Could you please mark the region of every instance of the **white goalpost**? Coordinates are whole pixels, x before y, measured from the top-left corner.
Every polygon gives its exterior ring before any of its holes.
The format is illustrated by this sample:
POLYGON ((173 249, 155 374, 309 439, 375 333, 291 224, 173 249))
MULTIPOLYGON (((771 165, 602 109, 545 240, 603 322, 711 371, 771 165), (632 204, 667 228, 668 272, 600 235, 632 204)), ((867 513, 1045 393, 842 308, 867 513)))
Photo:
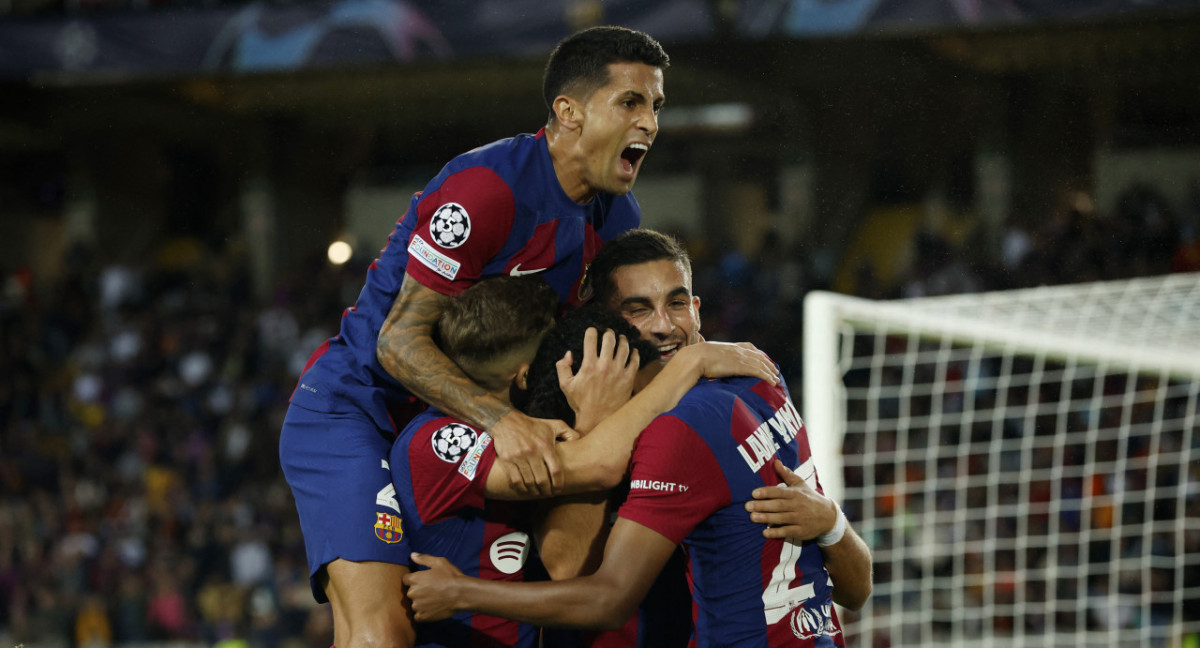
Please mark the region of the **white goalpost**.
POLYGON ((874 301, 821 292, 810 293, 805 301, 803 413, 822 483, 873 550, 875 591, 862 612, 844 615, 849 646, 868 648, 895 646, 1197 646, 1200 632, 1200 272, 1141 279, 906 300, 874 301))

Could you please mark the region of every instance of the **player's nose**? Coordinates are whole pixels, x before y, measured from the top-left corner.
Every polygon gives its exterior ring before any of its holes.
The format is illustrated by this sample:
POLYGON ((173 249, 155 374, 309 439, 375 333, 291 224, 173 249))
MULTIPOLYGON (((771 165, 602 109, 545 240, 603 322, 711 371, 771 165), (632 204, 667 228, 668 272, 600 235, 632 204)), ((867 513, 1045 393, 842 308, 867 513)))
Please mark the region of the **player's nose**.
POLYGON ((653 314, 646 325, 647 332, 662 337, 668 336, 674 331, 675 325, 664 309, 659 308, 654 310, 653 314))
POLYGON ((641 111, 638 121, 638 128, 647 134, 652 141, 658 130, 658 116, 652 107, 647 107, 641 111))

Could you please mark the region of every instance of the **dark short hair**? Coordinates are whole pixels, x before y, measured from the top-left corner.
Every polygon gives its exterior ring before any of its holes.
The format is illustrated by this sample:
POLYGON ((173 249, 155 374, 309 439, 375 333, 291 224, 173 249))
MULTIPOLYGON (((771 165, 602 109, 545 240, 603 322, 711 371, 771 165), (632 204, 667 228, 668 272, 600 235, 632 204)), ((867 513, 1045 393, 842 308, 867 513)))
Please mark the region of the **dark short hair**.
POLYGON ((604 332, 611 329, 619 336, 624 335, 629 341, 631 348, 638 350, 641 368, 659 359, 660 353, 652 342, 640 338, 637 329, 631 325, 620 315, 597 305, 588 305, 570 312, 543 338, 527 376, 528 392, 516 400, 520 409, 530 416, 563 420, 574 426, 575 415, 559 385, 556 363, 570 350, 573 357, 573 371, 578 371, 581 366, 584 354, 584 337, 588 328, 596 328, 599 335, 597 341, 599 347, 604 332))
POLYGON ((618 26, 600 26, 579 31, 559 42, 551 54, 545 69, 543 81, 543 94, 546 105, 553 116, 553 100, 568 90, 585 97, 608 82, 608 65, 612 63, 641 63, 664 70, 669 66, 669 58, 659 43, 648 35, 642 32, 618 26))
POLYGON ((625 232, 604 244, 589 266, 587 272, 587 278, 593 291, 595 303, 606 307, 616 291, 613 275, 620 267, 661 260, 670 260, 682 263, 688 276, 692 275, 690 257, 680 242, 672 236, 652 230, 644 229, 636 229, 625 232))
POLYGON ((457 298, 448 301, 434 328, 434 340, 446 355, 460 366, 484 363, 538 339, 553 326, 558 307, 558 294, 542 279, 535 276, 516 277, 501 275, 485 279, 469 287, 457 298))

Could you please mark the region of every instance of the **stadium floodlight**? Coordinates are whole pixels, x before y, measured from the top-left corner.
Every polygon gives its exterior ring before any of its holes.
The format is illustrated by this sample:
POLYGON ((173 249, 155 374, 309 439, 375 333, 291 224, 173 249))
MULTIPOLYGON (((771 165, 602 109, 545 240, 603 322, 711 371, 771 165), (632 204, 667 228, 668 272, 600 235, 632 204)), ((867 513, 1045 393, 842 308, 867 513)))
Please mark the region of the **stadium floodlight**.
POLYGON ((1200 272, 1130 280, 893 301, 872 301, 819 291, 805 298, 804 416, 825 490, 837 499, 873 551, 875 592, 861 613, 846 616, 853 645, 1090 646, 1165 646, 1200 639, 1200 272))

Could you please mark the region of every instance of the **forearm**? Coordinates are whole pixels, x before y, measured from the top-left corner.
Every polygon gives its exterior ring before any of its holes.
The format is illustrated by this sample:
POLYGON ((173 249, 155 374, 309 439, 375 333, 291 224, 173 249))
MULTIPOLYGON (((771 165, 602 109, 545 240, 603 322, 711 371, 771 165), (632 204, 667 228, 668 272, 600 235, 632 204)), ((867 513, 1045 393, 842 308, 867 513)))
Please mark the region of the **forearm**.
POLYGON ((615 629, 621 627, 632 614, 637 604, 627 605, 615 584, 597 576, 589 576, 559 581, 514 583, 491 581, 465 577, 459 580, 454 606, 457 612, 472 610, 485 614, 507 618, 540 626, 591 629, 615 629))
POLYGON ((840 541, 832 545, 821 547, 826 567, 834 586, 833 595, 834 603, 853 610, 861 609, 871 594, 873 589, 872 560, 869 548, 859 535, 851 528, 847 527, 845 534, 840 541))
POLYGON ((640 524, 621 519, 614 526, 605 545, 604 558, 596 574, 559 581, 523 582, 486 581, 465 576, 445 558, 413 553, 412 561, 428 569, 409 574, 404 580, 417 622, 440 620, 462 611, 475 611, 538 625, 615 630, 628 620, 677 546, 668 538, 640 524))
POLYGON ((476 384, 435 344, 432 338, 433 328, 447 300, 452 298, 422 287, 414 280, 406 278, 399 295, 381 329, 377 346, 377 357, 383 368, 417 397, 450 415, 482 429, 492 429, 512 408, 476 384))

